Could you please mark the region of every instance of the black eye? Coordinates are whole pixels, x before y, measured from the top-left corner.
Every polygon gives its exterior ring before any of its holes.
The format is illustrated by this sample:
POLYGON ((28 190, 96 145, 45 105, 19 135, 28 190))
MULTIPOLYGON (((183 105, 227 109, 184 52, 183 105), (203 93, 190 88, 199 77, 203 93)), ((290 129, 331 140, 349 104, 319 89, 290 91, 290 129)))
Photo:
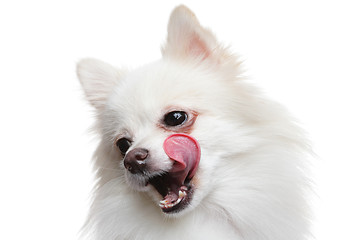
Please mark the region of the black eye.
POLYGON ((177 126, 183 124, 187 119, 187 114, 185 112, 181 111, 174 111, 166 114, 164 119, 164 123, 169 126, 177 126))
POLYGON ((130 147, 131 146, 131 142, 127 139, 126 138, 123 138, 119 139, 116 143, 117 146, 123 155, 125 155, 127 151, 130 147))

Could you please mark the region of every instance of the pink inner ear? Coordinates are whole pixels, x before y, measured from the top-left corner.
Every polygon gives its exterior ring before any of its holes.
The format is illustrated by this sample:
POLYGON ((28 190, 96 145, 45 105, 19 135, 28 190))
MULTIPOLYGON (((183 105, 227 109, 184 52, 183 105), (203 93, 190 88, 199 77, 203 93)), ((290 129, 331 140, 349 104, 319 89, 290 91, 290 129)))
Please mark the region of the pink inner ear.
POLYGON ((173 134, 167 138, 164 142, 163 148, 170 159, 174 161, 174 164, 170 172, 175 173, 182 176, 183 180, 187 178, 191 179, 194 175, 198 167, 200 159, 201 152, 200 147, 198 143, 195 138, 191 137, 190 135, 182 134, 173 134))
POLYGON ((201 41, 200 37, 196 34, 194 34, 191 38, 189 42, 189 54, 198 57, 202 57, 202 59, 204 59, 208 58, 210 54, 205 42, 201 41))

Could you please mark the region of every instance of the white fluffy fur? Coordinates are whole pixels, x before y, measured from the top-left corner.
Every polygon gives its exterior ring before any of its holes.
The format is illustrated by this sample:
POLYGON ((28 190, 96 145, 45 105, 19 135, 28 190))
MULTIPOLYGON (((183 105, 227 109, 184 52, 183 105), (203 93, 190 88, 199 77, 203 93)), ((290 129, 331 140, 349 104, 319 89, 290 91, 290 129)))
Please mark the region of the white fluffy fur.
POLYGON ((94 157, 97 180, 93 201, 87 222, 84 227, 84 238, 100 240, 127 239, 195 239, 288 240, 306 239, 308 233, 308 212, 304 194, 308 184, 304 156, 308 150, 303 135, 284 108, 266 98, 256 89, 239 76, 239 62, 222 47, 211 32, 200 26, 193 13, 184 6, 179 6, 172 13, 169 24, 167 41, 163 49, 163 59, 128 73, 97 60, 89 59, 82 60, 78 65, 78 75, 90 103, 95 107, 97 115, 97 128, 102 138, 94 157), (143 147, 149 149, 158 159, 158 165, 168 169, 170 163, 162 148, 162 142, 170 134, 157 126, 167 108, 174 106, 183 109, 195 110, 199 114, 191 134, 200 143, 202 154, 199 169, 195 175, 196 189, 191 205, 179 214, 165 215, 157 205, 160 198, 154 189, 135 186, 133 177, 123 167, 121 155, 113 144, 119 136, 127 136, 133 139, 132 147, 143 147))

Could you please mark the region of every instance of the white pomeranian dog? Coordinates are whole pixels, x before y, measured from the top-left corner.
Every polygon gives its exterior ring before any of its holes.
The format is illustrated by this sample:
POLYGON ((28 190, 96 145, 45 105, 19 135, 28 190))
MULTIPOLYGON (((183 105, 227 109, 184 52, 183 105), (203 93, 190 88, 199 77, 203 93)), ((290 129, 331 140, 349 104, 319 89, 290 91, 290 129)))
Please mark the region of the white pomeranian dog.
POLYGON ((130 72, 114 67, 98 60, 86 59, 78 62, 77 73, 87 98, 96 111, 96 126, 101 139, 94 156, 94 164, 97 180, 90 212, 83 230, 83 237, 87 239, 106 240, 122 239, 129 240, 189 239, 292 240, 306 239, 309 234, 308 207, 306 196, 308 185, 305 156, 308 148, 302 132, 284 108, 263 96, 260 91, 241 77, 240 62, 220 44, 212 33, 201 26, 193 13, 184 6, 178 6, 172 13, 169 21, 167 41, 162 49, 163 58, 130 72))

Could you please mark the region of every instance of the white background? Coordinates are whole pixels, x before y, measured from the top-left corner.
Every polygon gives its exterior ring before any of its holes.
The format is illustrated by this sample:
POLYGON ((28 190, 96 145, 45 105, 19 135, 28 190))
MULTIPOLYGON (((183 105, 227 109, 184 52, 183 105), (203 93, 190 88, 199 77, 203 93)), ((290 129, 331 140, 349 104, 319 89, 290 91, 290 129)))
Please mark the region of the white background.
MULTIPOLYGON (((160 58, 160 44, 164 42, 168 17, 173 7, 181 3, 177 1, 63 1, 14 1, 0 1, 0 195, 0 239, 76 239, 78 231, 86 215, 89 194, 91 187, 91 174, 90 158, 97 142, 87 131, 92 122, 91 109, 84 100, 75 72, 75 62, 84 57, 95 57, 119 66, 124 65, 132 67, 160 58)), ((360 214, 360 138, 360 96, 360 7, 356 1, 313 1, 309 0, 297 1, 222 1, 182 1, 196 13, 202 24, 211 28, 222 42, 232 45, 232 50, 240 54, 249 78, 263 88, 269 96, 283 103, 301 120, 313 143, 319 158, 314 161, 318 197, 314 204, 317 218, 314 224, 314 233, 318 240, 359 240, 360 214)))

